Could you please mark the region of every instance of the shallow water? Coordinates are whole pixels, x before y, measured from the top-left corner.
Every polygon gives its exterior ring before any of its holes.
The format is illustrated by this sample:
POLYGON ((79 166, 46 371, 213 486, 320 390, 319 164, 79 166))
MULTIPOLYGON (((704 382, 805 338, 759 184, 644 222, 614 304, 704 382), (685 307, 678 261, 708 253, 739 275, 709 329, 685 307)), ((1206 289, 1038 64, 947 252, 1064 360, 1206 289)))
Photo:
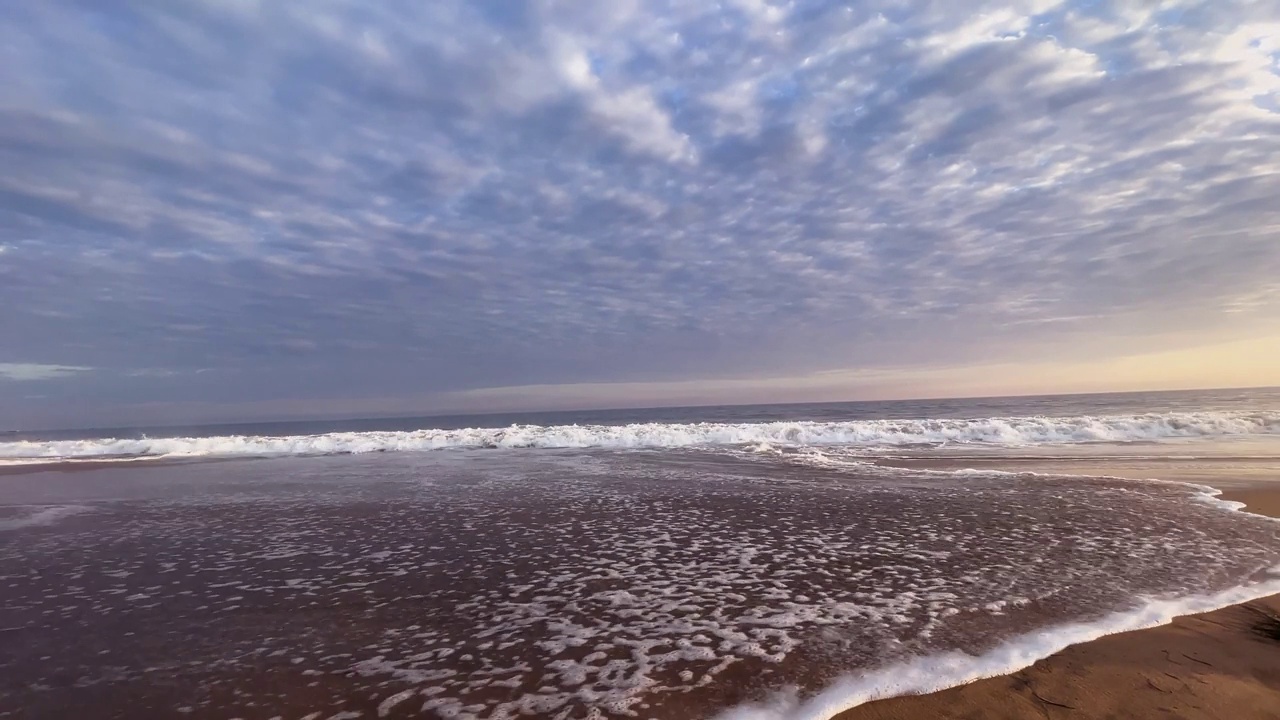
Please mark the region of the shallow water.
MULTIPOLYGON (((1073 621, 1098 622, 1153 597, 1205 595, 1262 580, 1280 563, 1280 522, 1229 511, 1192 486, 1144 481, 999 472, 1001 452, 1018 472, 1033 465, 1024 449, 897 451, 882 461, 860 448, 757 446, 628 451, 540 450, 404 453, 178 464, 154 463, 0 477, 0 559, 2 711, 59 718, 94 708, 97 716, 282 717, 380 716, 507 717, 516 716, 701 718, 794 685, 811 694, 844 677, 952 650, 981 654, 1010 638, 1073 621)), ((1093 446, 1093 456, 1111 459, 1133 447, 1093 446)), ((1143 462, 1175 466, 1186 460, 1157 460, 1148 447, 1143 462)), ((1204 440, 1196 457, 1216 452, 1204 440)))

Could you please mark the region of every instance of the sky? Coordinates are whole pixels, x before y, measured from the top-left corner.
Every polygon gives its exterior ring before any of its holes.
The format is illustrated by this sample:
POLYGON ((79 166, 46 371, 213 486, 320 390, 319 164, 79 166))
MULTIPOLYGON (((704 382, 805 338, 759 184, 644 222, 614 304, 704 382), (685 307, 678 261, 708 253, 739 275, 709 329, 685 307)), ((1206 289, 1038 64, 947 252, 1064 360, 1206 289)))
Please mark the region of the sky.
POLYGON ((1003 394, 1280 384, 1280 38, 1280 0, 1002 2, 763 0, 640 2, 151 0, 0 3, 0 428, 501 410, 1003 394))

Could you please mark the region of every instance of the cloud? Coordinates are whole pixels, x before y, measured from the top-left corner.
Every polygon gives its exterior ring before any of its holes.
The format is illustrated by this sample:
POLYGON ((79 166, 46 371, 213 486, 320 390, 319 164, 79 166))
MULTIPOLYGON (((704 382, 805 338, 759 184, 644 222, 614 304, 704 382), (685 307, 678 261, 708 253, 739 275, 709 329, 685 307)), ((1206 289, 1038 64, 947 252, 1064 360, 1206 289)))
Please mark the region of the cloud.
POLYGON ((91 371, 93 368, 58 365, 20 363, 0 363, 0 379, 20 382, 50 380, 61 378, 91 371))
POLYGON ((0 328, 6 361, 40 356, 104 370, 77 380, 77 402, 112 407, 125 396, 150 401, 345 399, 511 387, 662 382, 807 374, 830 369, 1126 353, 1186 344, 1199 337, 1265 335, 1280 321, 1273 280, 1280 275, 1279 2, 870 2, 523 3, 475 2, 173 3, 139 12, 123 7, 60 0, 0 8, 0 164, 0 328), (132 368, 172 370, 172 382, 119 383, 132 368))

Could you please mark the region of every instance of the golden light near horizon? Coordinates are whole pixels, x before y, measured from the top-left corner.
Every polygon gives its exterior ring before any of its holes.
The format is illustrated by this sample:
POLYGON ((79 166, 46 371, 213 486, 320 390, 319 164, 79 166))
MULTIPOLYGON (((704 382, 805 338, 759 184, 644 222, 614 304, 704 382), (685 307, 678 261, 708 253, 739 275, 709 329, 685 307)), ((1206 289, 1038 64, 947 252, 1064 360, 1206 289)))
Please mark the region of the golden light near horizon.
POLYGON ((642 383, 602 383, 501 387, 467 392, 440 401, 491 410, 561 409, 699 404, 734 404, 1030 395, 1280 386, 1280 335, 1180 349, 1089 360, 975 364, 967 366, 836 370, 797 376, 642 383))

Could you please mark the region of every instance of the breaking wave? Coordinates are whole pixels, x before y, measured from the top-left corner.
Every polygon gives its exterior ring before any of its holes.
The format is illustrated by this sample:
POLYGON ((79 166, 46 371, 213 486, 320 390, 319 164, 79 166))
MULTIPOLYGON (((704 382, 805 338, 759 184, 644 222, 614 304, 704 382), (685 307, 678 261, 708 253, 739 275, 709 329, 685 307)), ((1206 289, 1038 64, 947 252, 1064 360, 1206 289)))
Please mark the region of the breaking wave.
POLYGON ((564 448, 649 449, 764 444, 775 446, 827 446, 887 447, 916 445, 983 444, 1015 447, 1030 445, 1157 441, 1162 439, 1280 434, 1280 411, 1255 412, 1198 412, 1066 417, 1003 417, 972 419, 860 420, 836 422, 792 421, 753 423, 724 423, 537 426, 517 425, 504 428, 425 429, 409 431, 341 432, 312 435, 133 438, 45 441, 0 442, 0 463, 159 457, 262 457, 493 448, 564 448))
POLYGON ((1275 568, 1268 579, 1214 594, 1177 598, 1145 598, 1138 607, 1089 622, 1070 623, 1033 632, 1004 641, 979 657, 956 651, 923 657, 868 673, 843 678, 812 698, 800 702, 793 693, 778 693, 767 703, 739 706, 720 714, 715 720, 828 720, 854 707, 883 698, 931 693, 984 678, 1013 673, 1070 646, 1113 634, 1170 624, 1177 617, 1207 612, 1265 597, 1280 592, 1280 580, 1273 576, 1280 568, 1275 568))

